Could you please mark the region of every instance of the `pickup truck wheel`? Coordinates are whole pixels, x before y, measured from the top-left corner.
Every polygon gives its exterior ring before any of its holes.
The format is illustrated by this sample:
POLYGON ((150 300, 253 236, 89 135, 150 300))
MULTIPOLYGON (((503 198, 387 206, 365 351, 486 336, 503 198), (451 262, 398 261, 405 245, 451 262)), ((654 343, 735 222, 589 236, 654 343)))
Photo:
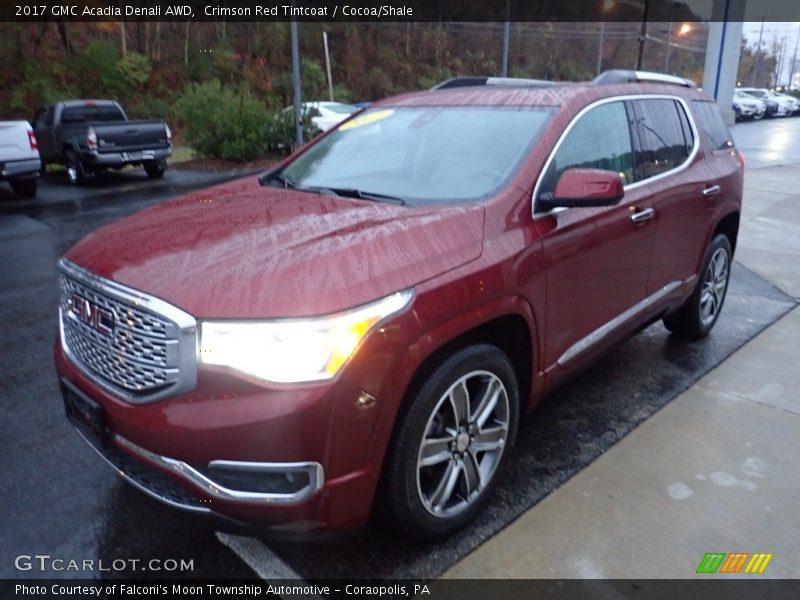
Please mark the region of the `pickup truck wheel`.
POLYGON ((159 160, 157 161, 147 161, 143 163, 144 168, 147 174, 151 178, 161 178, 164 174, 166 170, 167 166, 165 160, 159 160))
POLYGON ((35 196, 37 191, 37 178, 25 178, 23 179, 13 179, 9 182, 13 190, 18 197, 25 198, 31 198, 35 196))
POLYGON ((65 154, 65 165, 68 181, 73 185, 79 185, 93 178, 94 173, 85 167, 77 154, 72 150, 67 150, 65 154))
POLYGON ((664 318, 665 327, 674 334, 698 340, 708 335, 719 317, 726 295, 732 261, 732 252, 729 238, 723 234, 718 234, 712 241, 707 251, 696 287, 689 299, 675 312, 664 318))
POLYGON ((385 507, 396 526, 405 534, 420 539, 433 539, 451 534, 473 519, 487 503, 516 436, 519 411, 519 394, 516 374, 508 357, 495 346, 482 344, 468 347, 458 352, 441 364, 413 393, 410 404, 400 423, 393 446, 389 452, 384 477, 385 507))

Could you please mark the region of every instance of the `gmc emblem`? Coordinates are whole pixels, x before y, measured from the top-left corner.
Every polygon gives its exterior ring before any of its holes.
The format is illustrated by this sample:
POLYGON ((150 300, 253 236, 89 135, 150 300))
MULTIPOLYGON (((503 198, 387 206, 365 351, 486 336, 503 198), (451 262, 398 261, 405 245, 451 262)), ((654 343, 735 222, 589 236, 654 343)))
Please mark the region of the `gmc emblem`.
POLYGON ((112 335, 115 321, 113 312, 101 307, 80 295, 74 292, 70 300, 70 310, 75 317, 97 331, 108 336, 112 335))

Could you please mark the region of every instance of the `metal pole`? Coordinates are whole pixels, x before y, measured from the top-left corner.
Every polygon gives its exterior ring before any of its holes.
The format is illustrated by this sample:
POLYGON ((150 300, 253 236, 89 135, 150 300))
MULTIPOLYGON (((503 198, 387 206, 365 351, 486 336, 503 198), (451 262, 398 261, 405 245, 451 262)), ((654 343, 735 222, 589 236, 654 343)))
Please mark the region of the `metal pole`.
POLYGON ((329 93, 329 98, 332 103, 334 99, 333 87, 331 71, 331 67, 329 51, 328 42, 327 32, 323 30, 323 38, 325 55, 327 76, 328 81, 329 93))
POLYGON ((796 63, 797 61, 798 46, 800 43, 800 30, 798 30, 798 34, 796 38, 796 43, 793 57, 791 65, 789 80, 788 85, 789 90, 793 89, 792 88, 792 84, 794 76, 796 63))
POLYGON ((296 141, 297 145, 303 144, 302 112, 301 105, 301 81, 298 32, 298 24, 296 18, 292 17, 290 25, 292 61, 293 73, 294 101, 295 128, 296 130, 296 141))
POLYGON ((669 65, 671 50, 671 42, 673 27, 672 16, 672 12, 674 4, 674 0, 669 0, 668 15, 668 22, 669 20, 667 35, 666 58, 665 57, 664 73, 669 73, 669 65))
POLYGON ((502 77, 508 77, 508 60, 509 48, 510 26, 511 0, 507 0, 506 5, 506 17, 504 25, 503 45, 502 68, 502 77))
POLYGON ((605 25, 605 21, 601 19, 600 26, 600 32, 599 34, 596 70, 596 75, 599 76, 602 71, 603 61, 604 43, 605 25))
POLYGON ((756 87, 757 73, 758 69, 760 60, 761 48, 762 39, 764 27, 764 22, 765 18, 762 18, 762 20, 756 51, 756 58, 751 81, 751 87, 756 87))
POLYGON ((643 66, 644 53, 647 30, 647 20, 649 12, 649 0, 645 0, 644 3, 639 42, 636 70, 642 70, 643 66))

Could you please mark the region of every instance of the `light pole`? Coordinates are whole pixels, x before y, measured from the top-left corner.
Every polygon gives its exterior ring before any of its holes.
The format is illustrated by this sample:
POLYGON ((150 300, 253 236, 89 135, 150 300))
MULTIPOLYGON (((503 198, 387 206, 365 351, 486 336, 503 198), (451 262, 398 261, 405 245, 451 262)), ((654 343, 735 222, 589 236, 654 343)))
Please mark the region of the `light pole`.
MULTIPOLYGON (((604 0, 603 5, 603 11, 609 11, 619 4, 623 4, 642 9, 642 16, 636 65, 636 70, 641 70, 643 65, 645 43, 647 32, 647 18, 649 14, 649 0, 643 0, 638 2, 633 0, 604 0)), ((605 32, 601 29, 601 34, 605 32)))
MULTIPOLYGON (((667 42, 667 46, 665 63, 664 72, 668 73, 669 69, 669 65, 671 49, 672 27, 672 22, 670 22, 669 26, 667 42)), ((677 33, 679 37, 687 34, 692 30, 691 26, 687 23, 682 24, 677 33)))
POLYGON ((602 70, 604 46, 605 22, 604 20, 601 20, 600 25, 600 31, 599 36, 597 57, 596 74, 599 76, 602 70))
POLYGON ((507 0, 506 5, 506 18, 504 23, 503 38, 502 68, 502 77, 508 77, 508 62, 509 48, 510 28, 511 6, 511 0, 507 0))
POLYGON ((763 37, 764 22, 766 17, 762 18, 762 19, 758 41, 756 49, 756 56, 755 63, 752 75, 751 87, 755 87, 756 85, 757 74, 760 60, 762 37, 763 37))

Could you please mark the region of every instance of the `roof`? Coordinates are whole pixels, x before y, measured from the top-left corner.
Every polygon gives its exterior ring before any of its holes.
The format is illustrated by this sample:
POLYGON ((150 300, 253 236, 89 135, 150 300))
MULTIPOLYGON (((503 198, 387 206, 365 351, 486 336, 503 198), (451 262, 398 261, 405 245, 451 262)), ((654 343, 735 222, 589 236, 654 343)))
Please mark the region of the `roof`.
POLYGON ((605 97, 645 94, 659 94, 683 97, 689 99, 707 100, 706 95, 695 89, 672 84, 644 82, 595 85, 589 82, 582 83, 556 83, 545 87, 529 86, 521 86, 517 87, 508 85, 495 86, 456 87, 439 90, 416 92, 388 98, 375 103, 375 105, 392 106, 563 106, 571 102, 586 104, 605 97))
POLYGON ((85 106, 117 106, 117 101, 106 99, 73 99, 54 104, 61 104, 65 107, 69 108, 85 106))

